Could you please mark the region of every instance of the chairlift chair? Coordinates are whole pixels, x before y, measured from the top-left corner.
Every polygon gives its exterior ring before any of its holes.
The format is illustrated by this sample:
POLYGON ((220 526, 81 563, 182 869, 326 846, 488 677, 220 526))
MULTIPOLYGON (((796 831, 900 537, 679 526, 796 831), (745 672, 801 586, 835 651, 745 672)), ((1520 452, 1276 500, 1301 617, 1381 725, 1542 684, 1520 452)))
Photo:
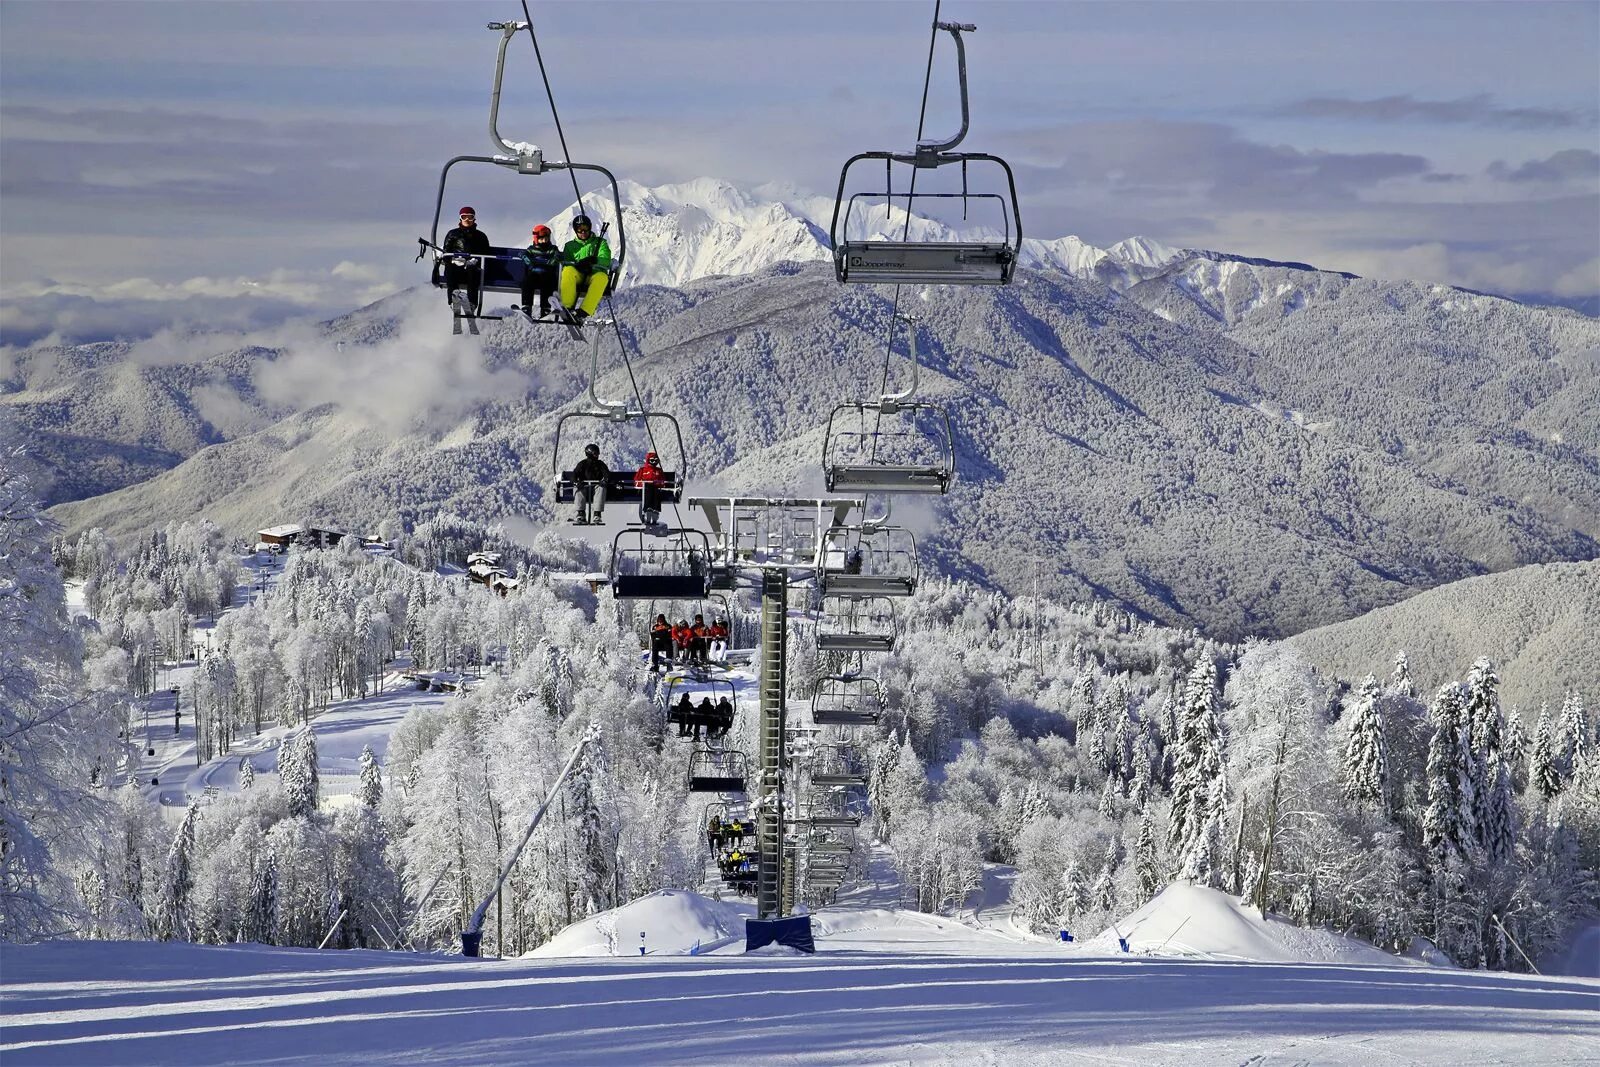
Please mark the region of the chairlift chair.
POLYGON ((841 283, 1000 285, 1011 283, 1021 248, 1022 226, 1014 175, 1007 161, 993 154, 953 151, 967 135, 970 115, 963 33, 977 27, 941 21, 934 27, 950 32, 956 44, 962 118, 961 127, 953 137, 919 142, 912 152, 875 151, 853 155, 842 168, 829 232, 836 276, 841 283), (990 220, 1000 225, 981 240, 896 240, 872 233, 865 217, 872 205, 884 204, 885 225, 892 224, 895 209, 903 209, 909 217, 917 208, 959 199, 965 220, 974 204, 993 210, 990 220), (915 190, 917 173, 945 167, 960 167, 960 192, 915 190), (870 161, 884 164, 883 188, 849 192, 852 167, 870 161), (971 182, 973 171, 991 187, 974 191, 971 182), (897 167, 907 176, 897 189, 895 179, 897 167))
POLYGON ((920 572, 915 538, 911 531, 899 526, 864 526, 834 527, 826 533, 823 563, 818 580, 824 596, 875 596, 898 597, 909 596, 915 591, 920 572))
POLYGON ((687 676, 676 672, 669 676, 666 694, 668 724, 683 727, 704 726, 710 740, 724 736, 737 719, 738 707, 737 691, 732 681, 723 678, 687 676), (732 712, 727 722, 705 721, 700 710, 700 701, 709 697, 714 708, 726 697, 732 712), (686 719, 679 710, 680 697, 690 694, 693 711, 686 719), (695 699, 690 690, 699 695, 700 699, 695 699))
POLYGON ((609 574, 614 597, 618 599, 705 599, 710 592, 710 542, 703 531, 680 528, 659 529, 632 527, 617 534, 613 543, 609 574))
POLYGON ((892 600, 881 597, 838 597, 828 596, 823 598, 821 611, 818 616, 816 641, 819 651, 839 651, 884 652, 893 651, 896 635, 895 617, 892 600))
MULTIPOLYGON (((506 52, 510 39, 528 26, 525 22, 490 23, 488 27, 501 33, 490 108, 490 134, 498 153, 490 156, 460 155, 449 160, 441 171, 430 237, 420 239, 419 259, 431 249, 434 253, 431 283, 438 288, 444 286, 442 266, 444 259, 463 254, 443 252, 439 245, 442 211, 451 171, 459 164, 484 164, 528 176, 538 176, 554 171, 583 171, 603 178, 610 195, 611 217, 616 227, 614 236, 606 236, 613 250, 608 291, 614 292, 626 258, 626 247, 620 193, 615 176, 607 168, 595 164, 546 160, 540 147, 525 143, 508 143, 498 130, 498 114, 506 52)), ((482 317, 482 293, 488 291, 520 294, 523 277, 522 248, 491 246, 489 253, 466 256, 483 262, 479 298, 472 317, 482 317)), ((580 196, 579 211, 585 210, 580 196)))
POLYGON ((939 494, 947 493, 955 472, 954 436, 949 414, 944 407, 923 401, 902 401, 886 399, 874 402, 859 401, 838 404, 830 416, 824 441, 823 462, 826 487, 829 492, 939 494))
POLYGON ((874 679, 853 675, 831 675, 821 679, 813 696, 811 710, 812 720, 819 726, 868 726, 877 724, 884 705, 881 687, 874 679))
MULTIPOLYGON (((577 480, 572 469, 562 470, 562 439, 572 440, 574 426, 598 423, 604 428, 635 424, 643 428, 652 448, 657 447, 658 436, 651 427, 662 423, 672 432, 659 434, 660 441, 675 448, 675 453, 663 458, 664 478, 659 491, 661 501, 682 501, 686 452, 679 423, 671 413, 629 407, 625 402, 599 398, 595 391, 599 373, 598 362, 599 333, 591 338, 593 360, 585 407, 564 413, 558 418, 552 449, 552 474, 555 485, 554 499, 559 503, 572 503, 576 500, 577 480)), ((635 484, 636 466, 612 469, 606 487, 606 503, 640 504, 644 490, 635 484)), ((586 443, 590 438, 612 436, 602 433, 590 433, 579 438, 586 443)))
POLYGON ((745 791, 748 765, 747 757, 742 751, 727 749, 698 748, 691 755, 688 774, 688 787, 691 792, 739 793, 745 791))
POLYGON ((867 776, 855 746, 847 743, 814 745, 811 757, 809 778, 813 787, 848 788, 866 786, 867 776))

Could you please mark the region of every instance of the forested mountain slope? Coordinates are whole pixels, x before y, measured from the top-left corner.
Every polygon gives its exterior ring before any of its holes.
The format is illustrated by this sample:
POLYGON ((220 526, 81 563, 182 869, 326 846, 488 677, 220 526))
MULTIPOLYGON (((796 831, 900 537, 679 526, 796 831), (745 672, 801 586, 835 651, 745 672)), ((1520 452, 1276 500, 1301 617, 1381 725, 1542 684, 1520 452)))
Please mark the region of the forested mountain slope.
POLYGON ((15 355, 0 385, 0 416, 26 439, 45 470, 38 489, 46 504, 85 498, 139 482, 176 465, 199 449, 266 426, 291 412, 258 398, 251 380, 255 362, 273 357, 271 350, 251 346, 226 350, 230 339, 215 340, 193 358, 151 360, 151 346, 114 343, 30 349, 15 355))
POLYGON ((1364 616, 1299 634, 1287 642, 1313 663, 1355 682, 1370 672, 1381 678, 1389 674, 1397 653, 1403 651, 1422 696, 1430 696, 1441 684, 1460 678, 1478 656, 1494 661, 1501 681, 1501 697, 1508 709, 1520 705, 1525 722, 1533 722, 1541 703, 1557 709, 1569 693, 1593 693, 1600 646, 1600 562, 1530 565, 1500 574, 1475 577, 1434 589, 1364 616))
MULTIPOLYGON (((921 318, 922 390, 950 407, 960 474, 949 498, 907 509, 939 567, 1003 586, 1108 598, 1168 623, 1200 626, 1216 637, 1280 636, 1363 613, 1443 582, 1527 563, 1595 556, 1592 528, 1600 481, 1592 448, 1516 446, 1489 485, 1444 461, 1463 436, 1505 438, 1536 401, 1557 432, 1582 440, 1584 412, 1572 351, 1600 326, 1498 301, 1524 317, 1524 349, 1506 354, 1494 343, 1447 361, 1410 349, 1412 391, 1443 403, 1466 383, 1453 370, 1470 356, 1485 397, 1459 405, 1455 420, 1415 419, 1356 353, 1340 379, 1329 354, 1313 369, 1260 356, 1223 332, 1166 320, 1098 282, 1027 270, 1009 290, 936 290, 908 305, 921 318), (1358 411, 1383 433, 1342 434, 1301 413, 1301 393, 1319 398, 1318 420, 1358 411), (1551 385, 1535 398, 1507 387, 1517 367, 1544 366, 1551 385)), ((486 333, 482 366, 438 345, 445 326, 429 293, 332 323, 348 350, 319 369, 348 382, 340 406, 212 449, 146 486, 56 510, 70 528, 100 525, 124 534, 151 520, 203 514, 246 525, 312 515, 365 527, 399 511, 412 521, 446 508, 486 522, 521 513, 547 519, 551 434, 560 406, 582 392, 588 354, 557 331, 508 320, 486 333), (363 370, 392 372, 394 352, 422 346, 455 361, 480 397, 448 411, 417 407, 404 423, 377 425, 359 412, 363 370)), ((787 264, 742 277, 625 290, 618 299, 645 402, 682 420, 694 491, 820 492, 821 432, 835 403, 876 394, 881 381, 890 292, 836 285, 828 266, 787 264)), ((601 395, 630 396, 631 385, 608 341, 601 395)), ((619 466, 638 461, 607 431, 591 431, 619 466)), ((890 383, 906 374, 899 343, 890 383)))

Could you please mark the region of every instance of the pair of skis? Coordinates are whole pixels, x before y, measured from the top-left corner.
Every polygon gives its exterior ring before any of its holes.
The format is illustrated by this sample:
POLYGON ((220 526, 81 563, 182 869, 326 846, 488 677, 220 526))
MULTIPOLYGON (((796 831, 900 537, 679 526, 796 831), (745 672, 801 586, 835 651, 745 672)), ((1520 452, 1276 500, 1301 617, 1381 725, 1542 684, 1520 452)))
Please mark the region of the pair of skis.
MULTIPOLYGON (((466 323, 467 328, 471 335, 476 336, 481 334, 476 322, 480 317, 497 318, 501 316, 478 316, 468 301, 466 292, 458 290, 452 294, 453 324, 452 335, 461 335, 463 331, 462 324, 466 323)), ((566 308, 558 305, 554 309, 556 317, 551 321, 564 326, 573 340, 583 341, 582 322, 574 317, 566 308)), ((519 307, 518 311, 526 316, 530 322, 536 323, 544 320, 523 312, 519 307)))

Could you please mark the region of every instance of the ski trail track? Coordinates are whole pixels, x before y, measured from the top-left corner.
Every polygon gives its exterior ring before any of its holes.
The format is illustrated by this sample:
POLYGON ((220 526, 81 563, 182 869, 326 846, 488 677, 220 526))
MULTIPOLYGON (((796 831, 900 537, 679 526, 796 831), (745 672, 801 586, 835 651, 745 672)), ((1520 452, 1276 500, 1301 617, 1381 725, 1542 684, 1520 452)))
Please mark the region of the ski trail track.
POLYGON ((1421 1063, 1592 1063, 1600 1041, 1600 982, 1410 968, 1238 963, 1182 960, 967 956, 821 951, 816 957, 622 957, 614 959, 489 961, 389 953, 78 942, 9 947, 0 1001, 0 1060, 12 1065, 167 1063, 450 1065, 517 1063, 695 1065, 718 1062, 793 1064, 943 1064, 1309 1062, 1371 1067, 1376 1059, 1421 1063))

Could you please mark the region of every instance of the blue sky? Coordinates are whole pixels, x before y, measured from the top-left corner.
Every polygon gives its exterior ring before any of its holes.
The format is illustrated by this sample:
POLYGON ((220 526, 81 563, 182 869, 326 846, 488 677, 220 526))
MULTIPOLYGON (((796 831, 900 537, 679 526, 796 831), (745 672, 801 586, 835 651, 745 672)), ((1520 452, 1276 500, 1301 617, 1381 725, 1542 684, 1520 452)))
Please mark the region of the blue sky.
MULTIPOLYGON (((1354 271, 1581 300, 1600 294, 1600 3, 1013 3, 949 0, 942 16, 979 23, 969 40, 974 116, 967 147, 998 152, 1018 167, 1028 233, 1108 243, 1130 235, 1354 271)), ((225 325, 250 325, 299 310, 336 311, 418 279, 410 264, 444 158, 487 150, 486 109, 496 38, 483 24, 521 15, 518 2, 0 3, 0 327, 14 344, 57 324, 79 337, 203 311, 225 325)), ((590 3, 532 4, 574 154, 648 185, 709 175, 751 185, 773 180, 830 192, 841 161, 855 150, 904 147, 914 136, 931 3, 590 3)), ((514 43, 501 129, 523 139, 554 143, 526 39, 514 43)), ((936 79, 929 132, 954 128, 953 91, 936 79)))

